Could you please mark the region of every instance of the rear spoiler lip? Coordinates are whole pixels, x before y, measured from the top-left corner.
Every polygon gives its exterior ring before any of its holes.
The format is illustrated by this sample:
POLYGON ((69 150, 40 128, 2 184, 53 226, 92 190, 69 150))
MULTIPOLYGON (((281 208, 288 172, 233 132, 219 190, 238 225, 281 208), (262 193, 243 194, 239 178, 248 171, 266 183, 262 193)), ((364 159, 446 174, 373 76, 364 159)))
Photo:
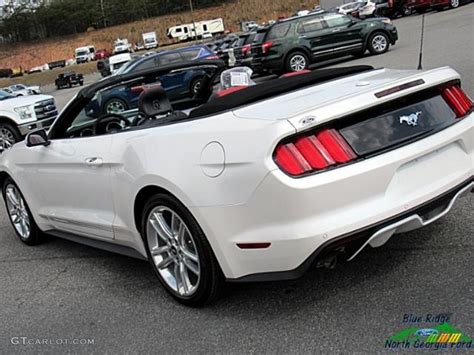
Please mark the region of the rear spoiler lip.
POLYGON ((456 71, 447 66, 430 70, 418 72, 414 74, 392 82, 378 85, 364 91, 355 93, 342 98, 337 98, 331 101, 325 102, 293 117, 287 119, 294 127, 297 132, 305 130, 358 112, 393 100, 408 95, 450 82, 456 81, 460 81, 460 76, 456 71), (418 80, 422 79, 425 83, 388 94, 378 99, 375 94, 388 89, 418 80), (307 120, 310 116, 313 120, 307 120))

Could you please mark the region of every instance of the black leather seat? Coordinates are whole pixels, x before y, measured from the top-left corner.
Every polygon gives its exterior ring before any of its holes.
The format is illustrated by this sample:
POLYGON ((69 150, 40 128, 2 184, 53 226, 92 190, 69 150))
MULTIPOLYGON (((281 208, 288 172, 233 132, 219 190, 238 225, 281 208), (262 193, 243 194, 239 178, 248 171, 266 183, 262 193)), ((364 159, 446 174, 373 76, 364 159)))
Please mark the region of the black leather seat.
POLYGON ((139 95, 139 101, 138 106, 140 114, 141 113, 148 117, 167 116, 173 113, 173 109, 165 90, 161 86, 157 85, 144 88, 143 92, 139 95))
POLYGON ((166 92, 160 85, 155 85, 153 86, 145 87, 142 93, 140 94, 138 103, 139 115, 132 125, 135 126, 152 126, 163 123, 175 121, 184 120, 188 118, 188 115, 180 111, 174 111, 166 92))

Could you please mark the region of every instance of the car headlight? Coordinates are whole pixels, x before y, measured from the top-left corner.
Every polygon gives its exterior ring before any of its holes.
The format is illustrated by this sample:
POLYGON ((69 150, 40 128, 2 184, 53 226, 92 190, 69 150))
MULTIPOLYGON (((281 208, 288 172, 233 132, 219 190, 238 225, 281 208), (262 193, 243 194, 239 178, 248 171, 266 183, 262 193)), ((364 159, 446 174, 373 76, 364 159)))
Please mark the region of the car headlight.
POLYGON ((34 107, 30 105, 26 106, 25 106, 14 108, 15 111, 19 114, 20 118, 20 119, 24 120, 33 119, 35 116, 34 107))
POLYGON ((392 24, 392 21, 388 18, 386 18, 382 20, 383 23, 388 24, 392 24))

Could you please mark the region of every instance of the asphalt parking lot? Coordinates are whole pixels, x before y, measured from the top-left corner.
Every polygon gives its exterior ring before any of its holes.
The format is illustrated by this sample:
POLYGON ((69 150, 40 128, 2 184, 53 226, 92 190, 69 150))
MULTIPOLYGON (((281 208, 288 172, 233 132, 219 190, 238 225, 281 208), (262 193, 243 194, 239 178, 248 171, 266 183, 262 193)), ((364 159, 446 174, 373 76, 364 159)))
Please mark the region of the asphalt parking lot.
MULTIPOLYGON (((224 297, 216 303, 204 309, 188 309, 172 301, 161 287, 147 263, 52 238, 42 245, 34 248, 24 246, 15 236, 9 224, 2 204, 0 218, 0 354, 23 352, 121 353, 130 352, 184 353, 207 352, 236 353, 382 353, 387 338, 408 325, 402 322, 404 315, 449 314, 451 324, 470 337, 474 337, 473 308, 474 194, 460 200, 450 214, 424 229, 394 237, 386 246, 366 251, 351 263, 340 264, 333 270, 312 270, 301 279, 289 282, 228 285, 224 297), (16 337, 51 340, 53 344, 14 345, 16 337), (64 344, 74 339, 93 340, 93 344, 64 344), (58 339, 64 340, 61 345, 55 343, 58 339)), ((461 73, 466 91, 474 98, 474 3, 451 11, 427 13, 424 68, 450 65, 461 73)), ((378 67, 417 68, 421 16, 416 16, 395 20, 400 33, 400 41, 389 53, 376 57, 366 57, 356 60, 336 60, 331 65, 371 64, 378 67)), ((79 89, 67 89, 53 93, 61 107, 79 89)))

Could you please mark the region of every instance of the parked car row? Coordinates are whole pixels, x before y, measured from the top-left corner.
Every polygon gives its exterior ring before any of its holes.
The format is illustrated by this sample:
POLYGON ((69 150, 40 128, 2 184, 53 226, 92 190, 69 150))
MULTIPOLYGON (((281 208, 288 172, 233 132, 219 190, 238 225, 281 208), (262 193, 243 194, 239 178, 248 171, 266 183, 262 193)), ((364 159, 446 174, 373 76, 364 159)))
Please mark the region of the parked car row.
POLYGON ((372 18, 362 19, 351 16, 333 12, 324 12, 292 17, 259 27, 255 32, 244 33, 239 35, 232 34, 214 42, 211 47, 229 66, 240 65, 250 66, 257 73, 271 72, 275 73, 296 72, 308 69, 310 64, 319 61, 326 60, 331 57, 348 55, 361 56, 367 51, 374 55, 383 54, 398 41, 398 31, 389 18, 372 18))
POLYGON ((29 86, 21 84, 13 84, 13 85, 0 89, 14 97, 23 96, 33 95, 40 94, 42 93, 40 86, 34 85, 36 86, 29 86))
POLYGON ((341 5, 330 10, 331 11, 337 12, 363 18, 367 17, 382 16, 393 18, 410 15, 414 12, 423 13, 431 8, 437 10, 442 10, 448 7, 451 8, 456 8, 462 4, 470 2, 472 0, 358 0, 341 5))

